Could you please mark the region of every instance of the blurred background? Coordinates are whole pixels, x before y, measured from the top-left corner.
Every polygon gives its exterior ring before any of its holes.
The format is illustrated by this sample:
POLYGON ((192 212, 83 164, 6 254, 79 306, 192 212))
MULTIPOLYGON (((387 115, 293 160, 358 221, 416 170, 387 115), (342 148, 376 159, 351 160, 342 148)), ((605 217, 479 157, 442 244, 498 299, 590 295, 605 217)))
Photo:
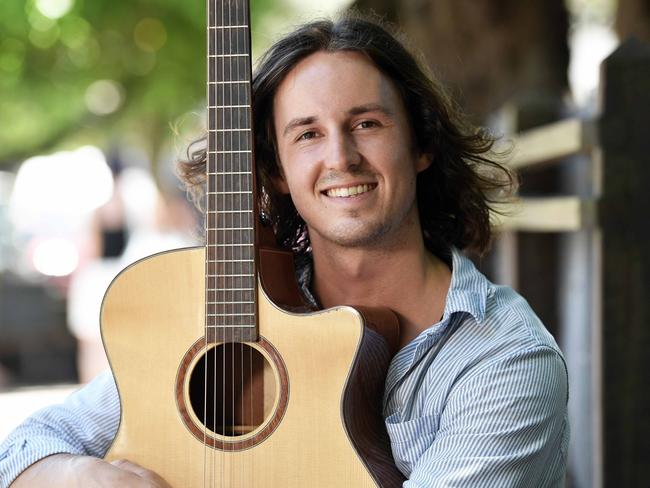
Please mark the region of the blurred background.
MULTIPOLYGON (((274 39, 297 23, 352 7, 374 12, 400 28, 472 120, 503 136, 522 181, 518 211, 501 222, 492 253, 475 261, 492 280, 517 288, 530 302, 566 352, 571 384, 570 412, 573 432, 567 486, 648 486, 639 454, 650 449, 650 405, 642 393, 648 385, 646 352, 650 339, 643 326, 648 314, 648 237, 641 217, 633 227, 620 215, 638 214, 648 204, 647 139, 650 75, 650 4, 647 0, 321 0, 316 7, 297 0, 252 0, 254 56, 262 52, 274 39)), ((107 366, 97 324, 103 292, 120 269, 139 258, 161 250, 198 244, 203 220, 187 199, 175 175, 175 163, 186 156, 188 144, 202 135, 205 125, 205 2, 177 0, 1 0, 0 15, 0 438, 30 411, 59 399, 107 366)))

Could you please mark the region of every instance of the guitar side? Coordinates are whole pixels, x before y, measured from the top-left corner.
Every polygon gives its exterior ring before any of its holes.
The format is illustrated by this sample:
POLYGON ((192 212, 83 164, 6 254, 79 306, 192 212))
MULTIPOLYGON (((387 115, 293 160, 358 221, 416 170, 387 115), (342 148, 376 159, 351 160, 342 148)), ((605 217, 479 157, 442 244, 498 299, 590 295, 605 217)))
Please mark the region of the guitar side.
POLYGON ((258 445, 244 450, 227 452, 207 447, 193 436, 183 422, 179 413, 175 386, 184 354, 204 335, 205 313, 205 253, 203 247, 162 253, 145 259, 125 269, 110 286, 103 303, 101 319, 103 340, 118 388, 122 409, 119 431, 107 455, 108 460, 126 458, 157 472, 173 486, 193 488, 208 485, 235 487, 326 487, 337 486, 376 487, 376 482, 354 448, 342 420, 342 408, 345 390, 363 338, 364 324, 360 313, 350 307, 341 307, 306 315, 290 314, 276 307, 260 288, 259 295, 259 332, 280 354, 288 376, 288 399, 286 411, 272 434, 258 445))

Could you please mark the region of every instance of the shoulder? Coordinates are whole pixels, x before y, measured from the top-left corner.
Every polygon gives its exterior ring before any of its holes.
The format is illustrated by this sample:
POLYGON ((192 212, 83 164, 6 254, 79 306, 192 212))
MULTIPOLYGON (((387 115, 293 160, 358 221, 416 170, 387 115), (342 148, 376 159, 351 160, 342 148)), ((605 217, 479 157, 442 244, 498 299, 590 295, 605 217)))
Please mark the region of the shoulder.
POLYGON ((562 353, 554 338, 546 328, 525 299, 509 287, 492 285, 490 282, 486 291, 484 314, 479 318, 466 314, 461 314, 455 319, 459 321, 456 331, 449 344, 453 349, 471 351, 473 358, 467 357, 469 361, 475 362, 494 361, 531 350, 546 350, 563 363, 562 353))
POLYGON ((524 298, 509 287, 494 285, 485 279, 486 284, 484 313, 479 315, 461 312, 452 317, 455 329, 431 366, 435 368, 437 377, 447 378, 439 385, 447 398, 456 390, 501 388, 514 393, 519 388, 538 391, 542 396, 553 397, 559 405, 565 404, 568 396, 568 373, 563 355, 555 340, 524 298))

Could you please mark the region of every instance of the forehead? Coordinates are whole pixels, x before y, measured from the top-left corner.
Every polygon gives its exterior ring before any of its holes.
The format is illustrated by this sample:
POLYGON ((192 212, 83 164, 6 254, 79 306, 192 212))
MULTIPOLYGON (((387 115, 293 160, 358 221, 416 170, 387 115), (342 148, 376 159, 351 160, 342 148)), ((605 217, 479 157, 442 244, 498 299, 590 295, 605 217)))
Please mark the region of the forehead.
POLYGON ((332 110, 373 103, 379 103, 394 111, 401 106, 401 100, 393 82, 378 69, 368 56, 358 52, 348 51, 329 52, 319 51, 300 61, 286 76, 279 86, 274 98, 274 113, 280 118, 290 112, 293 117, 297 112, 305 116, 311 110, 321 110, 325 108, 332 110))

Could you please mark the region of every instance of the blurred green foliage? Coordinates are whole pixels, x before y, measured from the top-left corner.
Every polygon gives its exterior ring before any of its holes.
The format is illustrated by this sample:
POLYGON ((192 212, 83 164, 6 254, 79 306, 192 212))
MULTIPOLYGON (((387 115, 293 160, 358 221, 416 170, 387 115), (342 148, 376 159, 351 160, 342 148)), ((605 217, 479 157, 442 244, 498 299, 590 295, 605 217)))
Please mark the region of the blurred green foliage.
MULTIPOLYGON (((14 163, 35 153, 51 150, 71 139, 101 144, 127 134, 136 135, 148 145, 156 147, 172 132, 170 128, 187 111, 201 112, 205 91, 205 0, 0 0, 0 166, 14 163), (111 102, 120 106, 111 112, 111 102), (100 107, 92 112, 93 101, 100 107), (103 106, 108 113, 100 115, 103 106)), ((252 0, 253 28, 264 16, 277 15, 283 9, 282 2, 270 0, 252 0)))

